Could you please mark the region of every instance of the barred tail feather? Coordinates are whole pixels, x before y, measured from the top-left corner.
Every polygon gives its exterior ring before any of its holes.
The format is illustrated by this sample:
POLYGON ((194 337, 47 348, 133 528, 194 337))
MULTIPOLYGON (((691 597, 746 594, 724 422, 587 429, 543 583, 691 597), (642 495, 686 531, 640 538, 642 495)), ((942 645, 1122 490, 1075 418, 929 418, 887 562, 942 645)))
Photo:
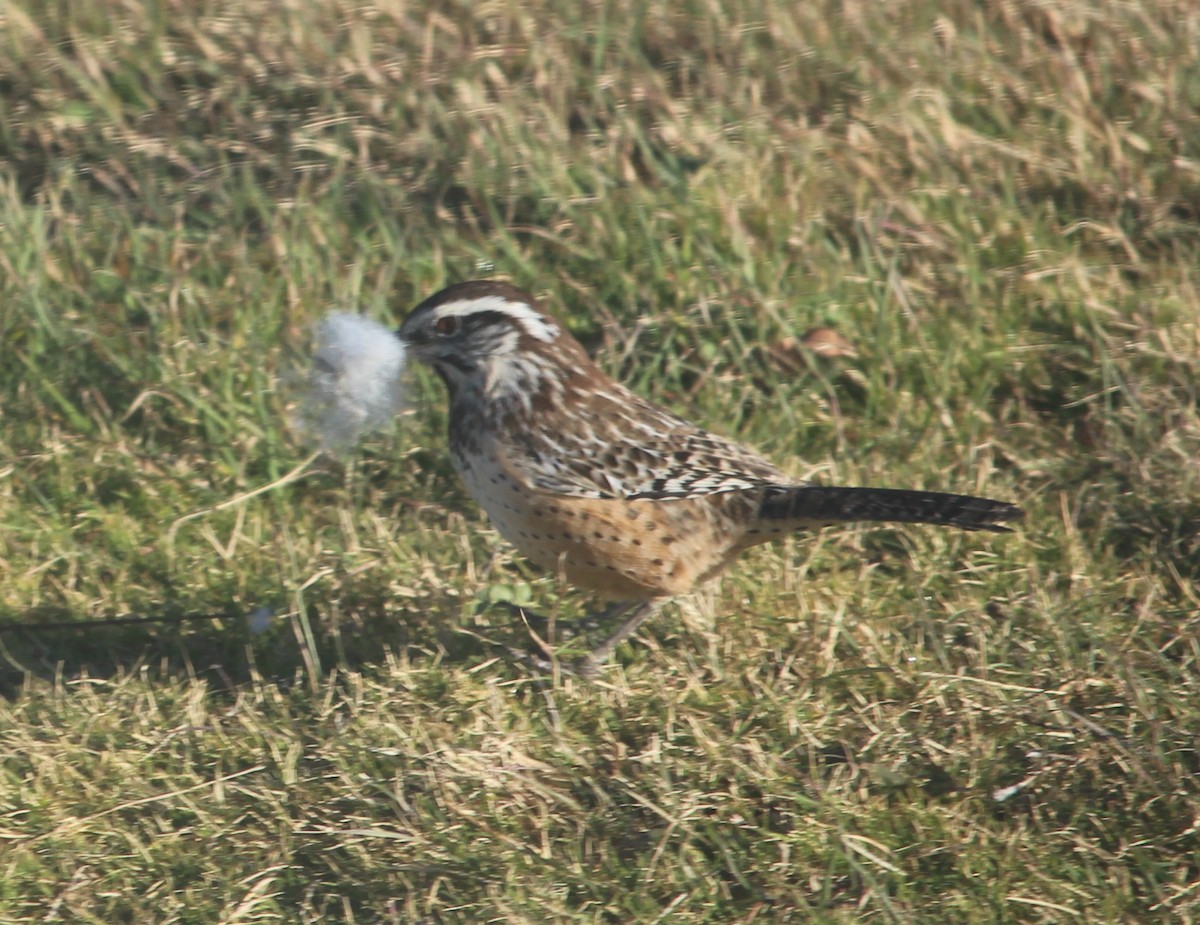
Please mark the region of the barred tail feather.
POLYGON ((791 522, 796 526, 851 522, 881 522, 918 523, 952 526, 967 530, 1012 532, 1000 523, 1022 519, 1024 513, 1015 505, 986 498, 945 493, 890 489, 801 486, 773 486, 768 488, 760 509, 759 522, 791 522))

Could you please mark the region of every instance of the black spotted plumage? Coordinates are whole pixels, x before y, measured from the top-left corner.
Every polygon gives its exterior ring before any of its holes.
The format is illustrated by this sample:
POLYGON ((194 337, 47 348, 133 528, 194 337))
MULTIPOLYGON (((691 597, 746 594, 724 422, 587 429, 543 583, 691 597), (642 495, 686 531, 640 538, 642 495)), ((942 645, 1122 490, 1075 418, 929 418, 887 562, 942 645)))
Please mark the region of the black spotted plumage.
POLYGON ((564 328, 542 313, 533 298, 507 284, 473 280, 447 288, 415 307, 397 333, 417 358, 431 366, 445 382, 450 396, 450 452, 467 486, 504 535, 534 561, 603 596, 640 602, 632 618, 592 654, 600 661, 652 611, 654 602, 715 575, 746 547, 804 527, 848 521, 923 523, 997 532, 1022 515, 1017 506, 972 496, 898 489, 826 487, 795 482, 752 450, 705 430, 634 393, 604 374, 564 328))

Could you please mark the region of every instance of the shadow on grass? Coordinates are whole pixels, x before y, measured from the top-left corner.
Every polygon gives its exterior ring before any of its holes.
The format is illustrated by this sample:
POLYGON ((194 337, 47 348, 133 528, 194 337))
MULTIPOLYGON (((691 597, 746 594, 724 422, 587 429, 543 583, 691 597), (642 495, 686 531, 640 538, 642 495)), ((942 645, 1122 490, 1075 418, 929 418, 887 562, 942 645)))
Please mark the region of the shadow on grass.
POLYGON ((205 679, 214 691, 233 690, 260 678, 282 685, 299 684, 337 669, 370 673, 396 659, 428 664, 470 665, 508 654, 504 646, 528 644, 528 634, 519 620, 501 607, 489 608, 485 618, 497 631, 476 632, 462 617, 462 600, 446 595, 399 601, 375 588, 344 585, 337 600, 308 599, 304 615, 285 608, 247 608, 243 603, 198 601, 102 619, 82 617, 66 608, 42 608, 0 615, 0 696, 13 699, 29 683, 121 678, 137 674, 163 679, 205 679))

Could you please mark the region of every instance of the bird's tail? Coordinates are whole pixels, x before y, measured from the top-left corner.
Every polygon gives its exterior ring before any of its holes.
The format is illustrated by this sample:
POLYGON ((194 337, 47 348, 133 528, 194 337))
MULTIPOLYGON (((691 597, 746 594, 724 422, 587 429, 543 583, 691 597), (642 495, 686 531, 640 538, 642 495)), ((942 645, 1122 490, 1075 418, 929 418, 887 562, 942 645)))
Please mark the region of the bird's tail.
POLYGON ((767 489, 760 508, 759 520, 764 526, 775 524, 785 529, 796 527, 844 522, 878 522, 923 523, 994 532, 1012 532, 1001 523, 1022 519, 1024 513, 1013 504, 980 497, 924 491, 864 488, 798 486, 773 486, 767 489))

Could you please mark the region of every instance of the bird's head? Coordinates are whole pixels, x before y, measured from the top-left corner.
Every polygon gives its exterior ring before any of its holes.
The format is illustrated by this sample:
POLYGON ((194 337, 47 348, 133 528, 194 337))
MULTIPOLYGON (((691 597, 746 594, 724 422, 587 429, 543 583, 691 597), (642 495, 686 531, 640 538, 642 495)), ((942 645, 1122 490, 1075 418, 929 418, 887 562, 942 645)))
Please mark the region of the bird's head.
POLYGON ((457 283, 424 300, 412 310, 396 334, 415 358, 431 367, 445 382, 453 400, 469 396, 479 400, 514 399, 526 405, 548 385, 547 378, 560 376, 565 364, 570 370, 572 363, 589 362, 575 340, 557 323, 540 311, 534 298, 507 283, 484 280, 457 283))

